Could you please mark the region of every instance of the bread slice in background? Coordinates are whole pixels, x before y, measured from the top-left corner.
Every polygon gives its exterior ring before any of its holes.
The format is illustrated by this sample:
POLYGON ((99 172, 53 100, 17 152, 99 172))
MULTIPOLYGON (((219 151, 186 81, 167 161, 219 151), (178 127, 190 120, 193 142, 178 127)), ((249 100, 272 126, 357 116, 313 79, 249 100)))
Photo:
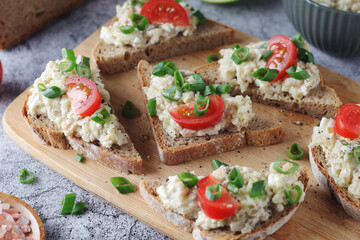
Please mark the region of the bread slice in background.
MULTIPOLYGON (((281 95, 266 96, 261 92, 255 84, 250 84, 247 90, 242 94, 239 86, 232 87, 231 95, 241 95, 245 96, 248 95, 252 101, 259 103, 277 107, 287 110, 304 114, 320 119, 323 117, 334 118, 343 103, 341 101, 334 90, 324 84, 322 80, 318 87, 311 90, 307 96, 300 100, 295 99, 290 96, 290 94, 285 93, 279 94, 281 95)), ((224 84, 224 81, 221 79, 219 69, 219 63, 215 62, 195 69, 194 72, 201 74, 207 83, 213 83, 224 84)))
POLYGON ((342 206, 346 213, 356 220, 360 222, 360 201, 354 198, 346 189, 341 187, 336 184, 334 180, 329 174, 327 170, 326 163, 325 154, 321 146, 316 146, 309 149, 309 157, 312 171, 317 181, 321 187, 326 193, 328 196, 336 199, 338 203, 342 206))
MULTIPOLYGON (((216 135, 196 137, 187 137, 179 136, 175 138, 168 135, 163 127, 162 123, 157 116, 149 116, 155 140, 157 145, 159 156, 162 162, 168 165, 175 165, 203 157, 217 154, 238 149, 247 145, 260 146, 265 146, 282 142, 285 136, 285 134, 281 123, 261 118, 255 116, 250 122, 247 128, 245 128, 238 132, 234 132, 222 131, 216 135)), ((154 68, 147 61, 140 61, 138 65, 138 78, 141 91, 143 91, 143 87, 149 86, 151 74, 154 68)), ((202 76, 205 81, 209 84, 211 82, 206 77, 202 76)), ((147 101, 145 93, 143 92, 145 103, 146 105, 147 101)))
MULTIPOLYGON (((192 232, 193 236, 195 240, 238 240, 263 239, 267 236, 272 234, 282 227, 294 214, 301 203, 297 203, 296 205, 292 206, 287 205, 283 211, 271 217, 268 221, 258 225, 255 228, 251 233, 246 233, 242 234, 232 232, 226 228, 221 228, 213 230, 205 230, 195 225, 195 221, 175 212, 165 208, 162 203, 158 195, 156 189, 161 185, 157 182, 142 180, 139 184, 140 193, 149 206, 157 213, 173 224, 188 232, 192 232)), ((305 168, 301 168, 301 174, 300 179, 304 185, 304 191, 307 190, 309 178, 305 168)))
POLYGON ((119 47, 112 44, 107 44, 103 41, 100 41, 93 50, 93 56, 99 69, 104 73, 110 74, 127 71, 135 68, 140 60, 145 60, 149 62, 159 61, 171 57, 213 48, 234 42, 234 29, 207 19, 205 23, 197 26, 197 28, 191 36, 184 36, 180 34, 177 36, 165 41, 161 41, 155 44, 150 45, 145 48, 134 48, 130 46, 119 47))
POLYGON ((49 22, 71 9, 81 4, 83 0, 0 0, 0 49, 5 49, 18 42, 24 38, 40 29, 49 22))
MULTIPOLYGON (((34 134, 39 140, 43 144, 62 149, 73 149, 84 156, 85 158, 96 161, 102 165, 127 173, 133 173, 140 174, 142 169, 142 159, 135 148, 129 137, 128 138, 128 143, 120 146, 116 146, 114 145, 109 149, 102 146, 97 142, 85 142, 80 138, 73 136, 66 136, 47 116, 41 115, 33 116, 28 113, 27 101, 29 97, 28 95, 24 104, 22 111, 23 116, 34 134)), ((120 123, 120 131, 125 132, 124 128, 120 123)))

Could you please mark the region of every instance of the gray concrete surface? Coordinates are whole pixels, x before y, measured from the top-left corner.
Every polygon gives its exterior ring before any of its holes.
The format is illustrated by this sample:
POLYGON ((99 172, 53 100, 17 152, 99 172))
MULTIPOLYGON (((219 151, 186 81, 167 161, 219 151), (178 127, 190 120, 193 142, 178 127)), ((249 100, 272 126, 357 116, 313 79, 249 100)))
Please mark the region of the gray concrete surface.
MULTIPOLYGON (((47 239, 170 239, 161 233, 153 229, 77 186, 40 163, 27 154, 7 137, 2 128, 0 128, 0 192, 5 192, 16 196, 28 202, 40 215, 45 226, 47 239), (59 206, 63 195, 70 192, 75 192, 80 200, 87 202, 87 211, 79 216, 59 216, 59 206), (29 185, 23 185, 19 183, 17 177, 20 170, 25 167, 36 174, 36 183, 29 185)), ((60 51, 62 47, 74 48, 115 14, 115 4, 124 1, 106 0, 85 0, 83 5, 65 14, 41 30, 6 51, 0 51, 0 56, 4 69, 4 78, 0 90, 0 118, 12 100, 27 88, 40 75, 48 61, 60 58, 60 51)), ((282 8, 280 0, 241 0, 235 4, 225 5, 214 5, 203 3, 199 0, 188 0, 196 9, 200 9, 208 17, 265 40, 277 34, 291 35, 296 31, 289 22, 282 8)), ((360 58, 348 59, 341 59, 332 57, 313 48, 313 50, 317 62, 355 80, 360 82, 360 58)))

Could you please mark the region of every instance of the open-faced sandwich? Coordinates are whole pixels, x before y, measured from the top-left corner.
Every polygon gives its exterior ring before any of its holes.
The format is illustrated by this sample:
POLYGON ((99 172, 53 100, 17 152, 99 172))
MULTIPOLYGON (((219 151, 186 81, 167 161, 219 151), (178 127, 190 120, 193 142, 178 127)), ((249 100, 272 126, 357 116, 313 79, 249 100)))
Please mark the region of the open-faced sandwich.
POLYGON ((359 221, 360 221, 360 130, 360 106, 353 104, 345 104, 340 110, 335 119, 322 118, 318 126, 314 127, 313 133, 309 147, 310 161, 313 173, 320 185, 327 194, 335 198, 341 205, 347 214, 359 221))
POLYGON ((199 68, 193 71, 201 74, 203 78, 212 83, 224 84, 228 84, 232 86, 232 90, 231 95, 239 95, 250 96, 252 101, 283 108, 284 109, 309 115, 316 118, 327 117, 334 117, 342 104, 334 90, 324 84, 319 70, 315 63, 314 57, 309 50, 309 46, 304 40, 301 34, 295 34, 291 39, 282 35, 278 35, 266 41, 255 43, 240 47, 237 43, 233 48, 219 50, 222 57, 218 62, 212 63, 199 68))
POLYGON ((183 162, 240 148, 246 145, 264 146, 281 142, 285 135, 281 124, 255 116, 252 110, 252 103, 249 97, 237 96, 232 98, 229 94, 231 87, 227 85, 206 85, 200 74, 193 74, 188 71, 180 71, 173 62, 161 62, 153 67, 147 61, 141 61, 138 66, 138 79, 147 104, 151 123, 161 161, 170 165, 179 164, 183 162))
POLYGON ((298 164, 284 159, 279 159, 270 165, 269 171, 260 172, 248 167, 237 166, 231 167, 215 160, 216 164, 212 164, 215 170, 209 175, 205 177, 198 177, 193 173, 185 172, 169 177, 165 183, 152 182, 143 180, 139 186, 141 195, 153 210, 161 215, 169 221, 187 232, 192 232, 194 239, 232 240, 241 239, 262 239, 278 230, 282 226, 292 217, 300 203, 304 200, 308 182, 308 178, 305 167, 300 169, 298 164))
POLYGON ((106 166, 126 172, 137 173, 141 173, 142 159, 135 149, 132 142, 114 113, 110 103, 110 96, 108 91, 104 87, 98 69, 90 69, 90 58, 80 56, 76 59, 73 51, 69 49, 63 49, 63 60, 50 61, 47 65, 45 70, 38 79, 36 79, 25 102, 23 109, 23 115, 34 133, 42 143, 58 148, 65 149, 73 148, 89 159, 97 161, 106 166))
POLYGON ((96 46, 93 51, 94 58, 100 70, 105 73, 113 73, 126 71, 135 68, 140 60, 145 60, 150 62, 159 61, 170 57, 212 48, 234 42, 234 30, 228 27, 206 19, 200 11, 196 11, 190 6, 183 1, 167 0, 128 0, 121 6, 117 6, 117 18, 113 25, 102 27, 100 35, 101 40, 96 46))

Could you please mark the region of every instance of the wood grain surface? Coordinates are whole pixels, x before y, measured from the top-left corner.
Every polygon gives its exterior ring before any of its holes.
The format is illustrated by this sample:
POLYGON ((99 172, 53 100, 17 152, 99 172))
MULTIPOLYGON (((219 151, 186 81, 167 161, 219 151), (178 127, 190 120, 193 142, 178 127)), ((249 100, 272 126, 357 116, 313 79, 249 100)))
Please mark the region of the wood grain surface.
MULTIPOLYGON (((215 158, 231 165, 235 164, 252 167, 259 170, 264 170, 268 169, 269 164, 279 158, 287 158, 288 149, 292 143, 298 143, 304 151, 304 157, 297 162, 309 170, 310 178, 310 185, 304 201, 292 219, 268 239, 360 239, 360 228, 358 223, 346 215, 340 206, 336 204, 335 200, 328 198, 318 185, 312 174, 308 158, 308 145, 312 132, 312 128, 320 121, 310 117, 254 103, 254 109, 256 113, 268 118, 275 119, 283 123, 286 134, 285 142, 277 145, 266 147, 245 147, 239 151, 225 153, 200 159, 176 166, 166 166, 160 162, 156 147, 146 115, 146 111, 136 77, 136 70, 113 75, 103 76, 105 87, 109 90, 115 112, 125 127, 140 154, 144 160, 142 175, 126 175, 98 164, 89 160, 79 163, 74 159, 76 152, 71 150, 59 150, 40 144, 27 126, 21 115, 21 111, 26 95, 26 91, 12 102, 4 114, 3 121, 3 127, 9 137, 27 152, 38 160, 76 184, 154 228, 175 239, 191 239, 191 235, 183 231, 165 220, 151 210, 141 197, 138 190, 134 194, 120 195, 110 182, 110 178, 116 176, 124 176, 128 179, 137 187, 141 179, 165 181, 167 177, 183 171, 193 170, 199 175, 206 175, 212 172, 210 162, 215 158), (126 100, 132 101, 138 109, 138 116, 132 120, 121 119, 121 109, 126 100)), ((327 84, 334 88, 344 103, 360 103, 360 85, 354 81, 330 70, 320 66, 321 71, 327 84)), ((219 48, 171 58, 181 69, 189 70, 207 63, 206 58, 209 54, 218 53, 219 48)), ((82 55, 91 56, 92 47, 99 41, 99 29, 76 48, 75 52, 82 55)), ((241 45, 260 40, 241 32, 236 31, 236 40, 241 45)))

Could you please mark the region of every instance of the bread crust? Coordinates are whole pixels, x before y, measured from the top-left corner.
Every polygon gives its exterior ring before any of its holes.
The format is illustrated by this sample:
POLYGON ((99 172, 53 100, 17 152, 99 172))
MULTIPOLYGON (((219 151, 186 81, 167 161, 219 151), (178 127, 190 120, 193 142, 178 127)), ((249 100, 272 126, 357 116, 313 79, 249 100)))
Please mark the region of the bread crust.
POLYGON ((320 146, 310 147, 309 145, 309 156, 311 168, 314 175, 317 181, 321 187, 326 193, 330 198, 335 198, 337 202, 341 205, 347 214, 356 220, 360 222, 360 202, 350 195, 347 190, 337 185, 334 180, 329 174, 326 167, 325 158, 325 154, 320 146))

